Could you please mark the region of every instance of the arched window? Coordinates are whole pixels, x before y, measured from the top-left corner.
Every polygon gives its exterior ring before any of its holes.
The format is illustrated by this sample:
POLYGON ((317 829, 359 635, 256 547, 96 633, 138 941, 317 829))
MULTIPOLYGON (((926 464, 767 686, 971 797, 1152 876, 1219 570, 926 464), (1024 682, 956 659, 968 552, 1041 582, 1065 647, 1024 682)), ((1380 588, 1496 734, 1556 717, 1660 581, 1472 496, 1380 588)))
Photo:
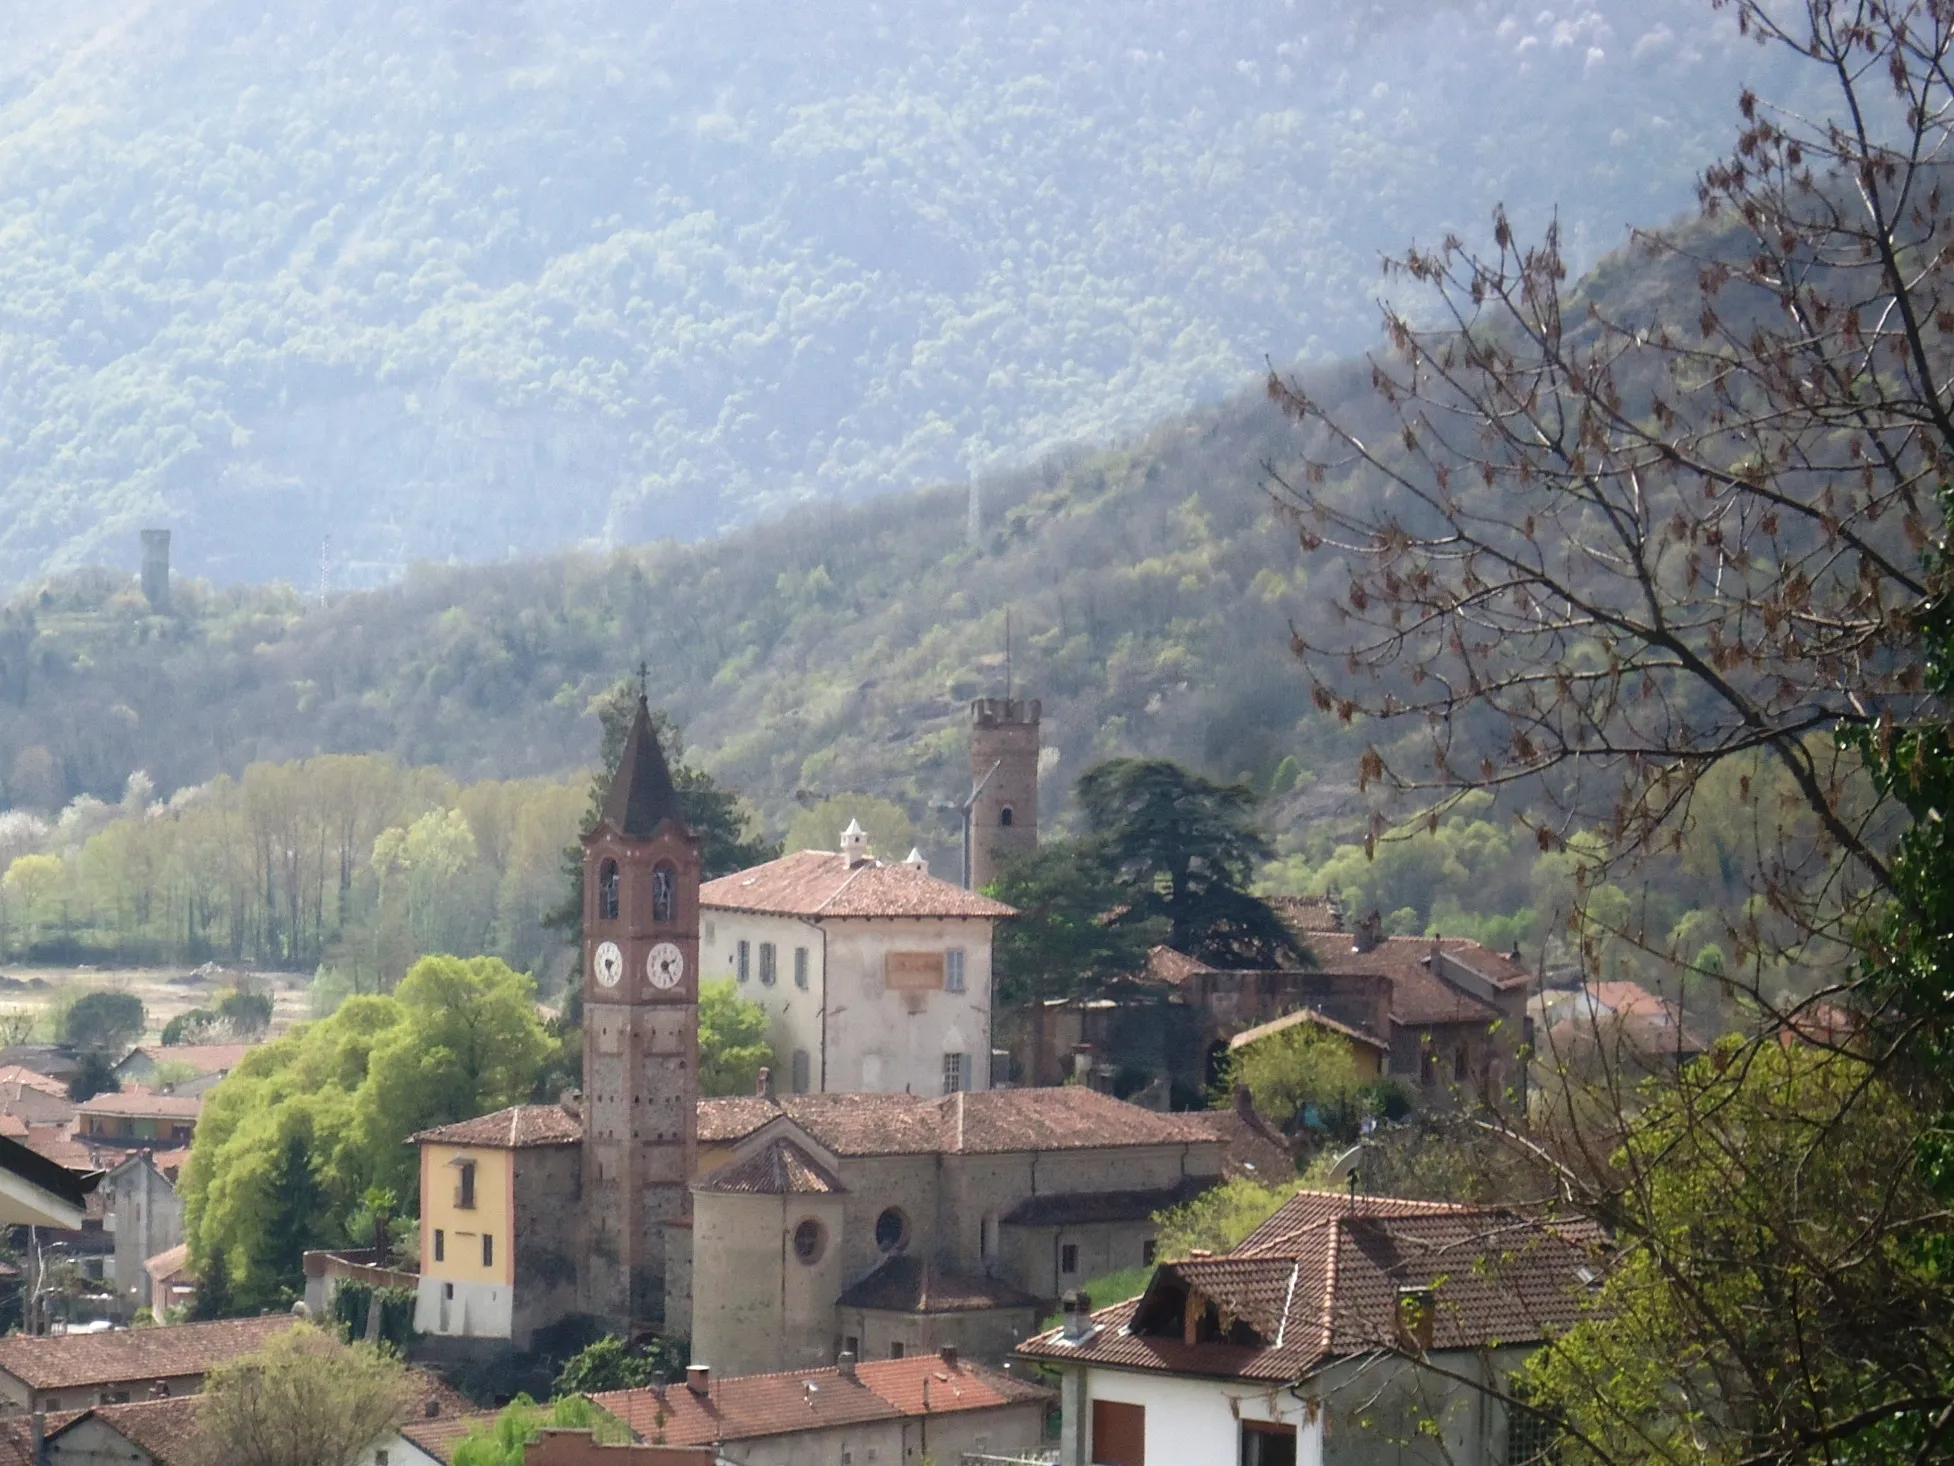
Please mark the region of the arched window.
POLYGON ((1009 827, 1014 824, 1014 810, 1009 806, 1004 806, 1000 812, 1000 826, 1009 827))
POLYGON ((661 864, 653 871, 653 921, 659 923, 672 923, 675 918, 676 896, 676 870, 671 864, 661 864))
POLYGON ((882 1212, 876 1221, 874 1235, 877 1248, 885 1254, 901 1250, 908 1238, 908 1220, 900 1209, 892 1207, 882 1212))
POLYGON ((616 920, 619 914, 620 874, 616 860, 605 859, 600 866, 598 881, 598 918, 604 920, 616 920))

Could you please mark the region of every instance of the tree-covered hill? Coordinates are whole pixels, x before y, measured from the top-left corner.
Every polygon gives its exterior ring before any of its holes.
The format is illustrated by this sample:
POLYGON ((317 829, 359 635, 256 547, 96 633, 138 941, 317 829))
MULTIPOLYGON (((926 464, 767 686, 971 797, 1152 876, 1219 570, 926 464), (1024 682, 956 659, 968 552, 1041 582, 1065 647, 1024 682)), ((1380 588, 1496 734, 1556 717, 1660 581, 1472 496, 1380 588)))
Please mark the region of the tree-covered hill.
POLYGON ((137 526, 175 527, 179 566, 225 583, 264 582, 379 584, 414 559, 476 559, 701 535, 804 499, 845 500, 996 472, 1069 442, 1100 442, 1234 390, 1263 363, 1344 353, 1368 341, 1379 251, 1477 226, 1501 199, 1526 223, 1557 206, 1579 259, 1686 202, 1690 177, 1723 137, 1739 79, 1769 63, 1703 0, 1440 3, 962 5, 591 0, 578 6, 427 0, 91 0, 0 15, 0 585, 92 561, 131 563, 137 526))

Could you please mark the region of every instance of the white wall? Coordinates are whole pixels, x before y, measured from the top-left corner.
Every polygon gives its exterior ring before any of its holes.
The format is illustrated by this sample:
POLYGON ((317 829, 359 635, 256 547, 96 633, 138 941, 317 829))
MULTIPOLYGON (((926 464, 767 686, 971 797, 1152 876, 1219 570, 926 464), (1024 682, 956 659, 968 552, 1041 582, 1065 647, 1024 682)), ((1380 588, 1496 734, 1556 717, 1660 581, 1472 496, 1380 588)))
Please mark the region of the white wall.
MULTIPOLYGON (((1102 1399, 1146 1407, 1145 1457, 1150 1466, 1240 1466, 1240 1419, 1294 1425, 1297 1429, 1297 1466, 1323 1466, 1321 1417, 1282 1385, 1261 1385, 1235 1381, 1210 1381, 1150 1373, 1093 1369, 1085 1370, 1085 1418, 1089 1423, 1092 1399, 1102 1399)), ((1088 1423, 1085 1460, 1093 1460, 1088 1423)))
POLYGON ((512 1338, 513 1325, 513 1287, 451 1280, 423 1275, 417 1292, 414 1328, 421 1333, 462 1337, 512 1338), (453 1287, 453 1298, 444 1298, 444 1285, 453 1287))
POLYGON ((774 1075, 776 1094, 793 1092, 792 1055, 797 1048, 809 1053, 809 1088, 814 1091, 941 1094, 945 1053, 965 1053, 970 1089, 988 1089, 992 994, 992 921, 988 919, 832 919, 814 923, 774 916, 761 916, 707 906, 702 912, 702 978, 710 980, 736 975, 739 941, 749 943, 749 977, 739 994, 766 1007, 781 1071, 774 1075), (957 949, 965 953, 965 991, 891 992, 884 981, 885 959, 890 952, 942 952, 957 949), (760 946, 767 941, 776 945, 777 977, 771 988, 760 981, 760 946), (795 948, 808 948, 809 988, 797 989, 792 975, 795 948))

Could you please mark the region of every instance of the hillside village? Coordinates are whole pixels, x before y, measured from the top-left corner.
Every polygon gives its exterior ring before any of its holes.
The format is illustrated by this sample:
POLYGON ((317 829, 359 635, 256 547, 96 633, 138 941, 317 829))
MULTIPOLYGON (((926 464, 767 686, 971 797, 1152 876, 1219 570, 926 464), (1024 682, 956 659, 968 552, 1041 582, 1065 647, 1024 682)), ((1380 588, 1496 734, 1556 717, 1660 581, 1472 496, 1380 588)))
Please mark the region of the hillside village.
POLYGON ((1647 0, 1254 6, 580 5, 85 0, 0 14, 0 1466, 1922 1466, 1954 1459, 1954 291, 1954 7, 1942 0, 1647 0))

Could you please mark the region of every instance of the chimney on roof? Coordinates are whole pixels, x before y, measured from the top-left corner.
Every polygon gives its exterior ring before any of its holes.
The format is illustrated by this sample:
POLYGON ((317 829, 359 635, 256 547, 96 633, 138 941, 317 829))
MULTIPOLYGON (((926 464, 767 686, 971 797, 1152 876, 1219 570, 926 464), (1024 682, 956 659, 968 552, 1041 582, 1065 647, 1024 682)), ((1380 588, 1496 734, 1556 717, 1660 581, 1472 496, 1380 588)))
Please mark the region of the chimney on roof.
POLYGON ((430 1397, 424 1404, 424 1418, 431 1419, 438 1418, 440 1411, 440 1403, 438 1399, 430 1397))
POLYGON ((869 836, 856 819, 852 818, 840 837, 840 851, 848 867, 852 868, 868 863, 872 858, 869 836))
POLYGON ((761 1066, 757 1072, 754 1095, 761 1098, 770 1099, 774 1097, 772 1076, 770 1066, 761 1066))
POLYGON ((1377 909, 1373 908, 1370 912, 1355 923, 1353 930, 1353 950, 1359 953, 1368 953, 1378 946, 1383 936, 1382 918, 1377 909))
POLYGON ((31 1416, 30 1457, 35 1466, 43 1466, 47 1459, 45 1442, 46 1426, 46 1414, 44 1410, 36 1409, 31 1416))
POLYGON ((686 1370, 686 1387, 693 1394, 700 1397, 706 1397, 710 1394, 711 1374, 710 1366, 705 1364, 689 1364, 686 1370))
POLYGON ((568 1115, 575 1117, 581 1117, 581 1090, 574 1088, 567 1088, 561 1091, 559 1098, 560 1108, 568 1115))
POLYGON ((919 847, 913 847, 902 864, 924 875, 929 875, 929 866, 927 860, 923 857, 919 847))
POLYGON ((839 1354, 837 1360, 837 1373, 842 1378, 852 1380, 856 1378, 856 1354, 851 1350, 844 1349, 839 1354))
POLYGON ((957 1367, 959 1355, 957 1347, 953 1345, 944 1345, 939 1350, 939 1357, 944 1364, 953 1369, 957 1367))
POLYGON ((1076 1343, 1087 1337, 1092 1331, 1090 1296, 1081 1290, 1072 1290, 1065 1294, 1062 1301, 1063 1315, 1062 1337, 1067 1341, 1076 1343))

